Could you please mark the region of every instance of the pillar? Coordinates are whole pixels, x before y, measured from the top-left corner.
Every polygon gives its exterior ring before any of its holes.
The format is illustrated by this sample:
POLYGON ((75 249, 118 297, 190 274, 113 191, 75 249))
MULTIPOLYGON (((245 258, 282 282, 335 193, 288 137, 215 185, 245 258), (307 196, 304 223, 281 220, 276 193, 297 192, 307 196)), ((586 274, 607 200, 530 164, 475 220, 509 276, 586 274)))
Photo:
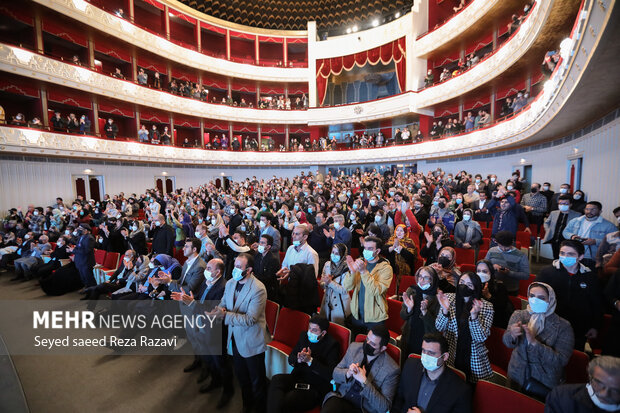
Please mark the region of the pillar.
POLYGON ((229 61, 231 57, 231 50, 230 35, 230 31, 228 30, 226 30, 226 57, 229 61))
POLYGON ((44 47, 42 33, 42 26, 41 17, 38 11, 35 15, 34 19, 35 39, 35 44, 36 52, 40 54, 44 54, 44 47))
POLYGON ((40 93, 41 99, 42 121, 45 128, 47 128, 50 126, 49 123, 48 110, 47 91, 45 86, 44 84, 41 88, 40 93))
MULTIPOLYGON (((98 98, 95 94, 93 97, 93 119, 91 119, 91 127, 94 127, 94 133, 96 136, 100 136, 99 123, 98 101, 98 98)), ((138 114, 134 115, 139 119, 139 118, 138 114)))
POLYGON ((256 64, 259 64, 260 60, 260 48, 259 39, 258 35, 256 36, 255 37, 255 60, 256 64))
POLYGON ((168 40, 170 40, 170 24, 169 11, 169 7, 166 5, 164 5, 164 9, 162 13, 162 24, 167 41, 168 40))
POLYGON ((205 148, 204 135, 204 119, 202 118, 200 118, 200 139, 199 137, 200 146, 203 150, 205 148))

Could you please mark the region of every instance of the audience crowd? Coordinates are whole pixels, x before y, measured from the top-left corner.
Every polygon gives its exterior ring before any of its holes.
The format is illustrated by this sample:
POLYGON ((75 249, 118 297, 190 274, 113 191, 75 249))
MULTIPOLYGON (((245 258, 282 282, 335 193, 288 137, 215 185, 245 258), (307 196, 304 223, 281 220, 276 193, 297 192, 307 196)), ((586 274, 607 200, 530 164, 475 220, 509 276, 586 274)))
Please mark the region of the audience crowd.
POLYGON ((620 207, 614 208, 615 223, 602 218, 603 205, 563 183, 556 193, 549 182, 526 184, 517 171, 502 183, 495 174, 447 173, 441 170, 407 175, 357 170, 353 175, 312 172, 291 178, 247 179, 220 187, 213 182, 169 193, 151 189, 142 194, 105 195, 103 200, 85 200, 80 196, 69 205, 58 197, 53 205, 11 209, 3 220, 0 271, 14 270, 14 282, 37 278, 46 294, 57 295, 80 289, 92 310, 100 299, 125 300, 178 300, 181 312, 205 311, 219 320, 224 330, 223 345, 232 355, 204 355, 201 331, 187 331, 187 339, 197 355, 186 371, 201 369, 201 393, 222 389, 218 407, 226 405, 233 396, 232 371, 240 384, 244 411, 291 412, 321 407, 323 412, 472 412, 472 391, 481 379, 500 384, 546 402, 548 412, 585 412, 618 411, 620 396, 620 207), (265 314, 267 300, 312 316, 288 357, 292 373, 274 375, 268 383, 265 369, 265 350, 270 339, 265 314), (551 246, 555 259, 532 276, 527 253, 518 248, 515 238, 523 231, 551 246), (503 332, 502 344, 513 351, 504 378, 491 365, 488 342, 493 328, 503 332), (590 352, 589 382, 581 384, 562 384, 574 350, 590 352), (95 249, 119 254, 123 258, 108 279, 95 280, 95 249), (342 355, 329 322, 350 328, 353 341, 342 355), (388 303, 399 300, 399 322, 391 317, 388 303), (398 340, 387 327, 395 322, 404 326, 398 340), (598 338, 602 355, 591 354, 598 338), (401 359, 393 355, 395 343, 401 349, 401 359), (516 308, 513 303, 520 294, 524 305, 516 308), (465 265, 462 253, 474 258, 465 265))

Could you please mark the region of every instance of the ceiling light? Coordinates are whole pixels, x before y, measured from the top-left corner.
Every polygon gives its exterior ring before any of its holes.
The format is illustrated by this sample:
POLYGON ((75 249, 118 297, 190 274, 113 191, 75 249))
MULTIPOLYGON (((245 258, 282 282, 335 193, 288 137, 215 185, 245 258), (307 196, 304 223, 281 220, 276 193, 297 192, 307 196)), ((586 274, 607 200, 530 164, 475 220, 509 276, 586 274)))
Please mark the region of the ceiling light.
POLYGON ((350 34, 352 30, 351 28, 347 28, 346 31, 347 34, 350 34))
POLYGON ((357 32, 358 30, 358 26, 356 25, 354 26, 353 26, 352 30, 353 32, 357 32))
POLYGON ((376 19, 372 21, 372 26, 375 27, 379 26, 379 22, 378 19, 376 19))
POLYGON ((521 164, 525 164, 526 162, 527 161, 523 158, 521 158, 520 161, 521 164))
POLYGON ((395 18, 399 18, 401 15, 400 11, 399 13, 398 11, 395 15, 395 18))
POLYGON ((93 171, 90 169, 85 169, 83 172, 86 174, 91 174, 93 171))
POLYGON ((169 174, 165 171, 163 171, 162 174, 163 176, 167 176, 169 174))

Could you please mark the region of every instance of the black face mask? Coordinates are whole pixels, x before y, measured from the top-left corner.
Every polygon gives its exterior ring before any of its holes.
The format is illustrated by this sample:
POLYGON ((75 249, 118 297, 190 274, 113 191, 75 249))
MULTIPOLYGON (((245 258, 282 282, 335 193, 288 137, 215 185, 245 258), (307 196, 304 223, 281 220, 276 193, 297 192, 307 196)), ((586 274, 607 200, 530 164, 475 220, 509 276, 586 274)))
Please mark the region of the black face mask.
POLYGON ((451 263, 451 261, 448 257, 444 256, 439 256, 437 262, 444 268, 449 268, 451 263))
POLYGON ((434 231, 433 234, 433 239, 435 239, 435 240, 439 238, 439 236, 443 233, 440 231, 434 231))
POLYGON ((376 351, 371 345, 366 342, 363 345, 363 351, 366 356, 374 356, 376 351))
POLYGON ((441 209, 445 208, 446 204, 443 202, 439 202, 438 205, 439 208, 441 209))
POLYGON ((531 189, 531 193, 535 193, 538 192, 538 188, 534 187, 532 188, 531 189))
POLYGON ((475 291, 467 286, 468 285, 463 284, 459 284, 458 287, 458 292, 460 296, 465 297, 469 297, 473 296, 474 292, 475 291))

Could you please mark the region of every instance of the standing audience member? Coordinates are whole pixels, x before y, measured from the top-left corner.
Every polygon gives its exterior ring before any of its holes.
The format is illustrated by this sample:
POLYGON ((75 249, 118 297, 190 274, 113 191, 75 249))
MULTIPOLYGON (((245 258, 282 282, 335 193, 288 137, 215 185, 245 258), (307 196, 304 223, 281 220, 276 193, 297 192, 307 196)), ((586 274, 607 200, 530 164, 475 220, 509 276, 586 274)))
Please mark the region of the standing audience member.
POLYGON ((495 236, 495 240, 498 245, 489 249, 485 258, 493 264, 495 270, 496 278, 504 283, 508 294, 518 296, 519 284, 519 280, 525 280, 529 279, 530 273, 529 262, 526 254, 519 250, 514 245, 514 234, 508 231, 500 231, 495 236))
POLYGON ((347 248, 343 243, 333 245, 329 260, 324 266, 320 282, 322 287, 325 291, 320 308, 320 312, 321 316, 326 317, 328 321, 345 326, 351 314, 350 301, 351 300, 347 290, 343 286, 344 279, 348 274, 349 269, 347 265, 347 248))
POLYGON ((567 195, 562 195, 557 199, 558 209, 551 212, 544 222, 545 235, 541 242, 545 244, 551 244, 553 256, 554 259, 558 259, 559 255, 560 244, 564 239, 563 232, 569 222, 581 215, 571 209, 571 198, 567 195))

